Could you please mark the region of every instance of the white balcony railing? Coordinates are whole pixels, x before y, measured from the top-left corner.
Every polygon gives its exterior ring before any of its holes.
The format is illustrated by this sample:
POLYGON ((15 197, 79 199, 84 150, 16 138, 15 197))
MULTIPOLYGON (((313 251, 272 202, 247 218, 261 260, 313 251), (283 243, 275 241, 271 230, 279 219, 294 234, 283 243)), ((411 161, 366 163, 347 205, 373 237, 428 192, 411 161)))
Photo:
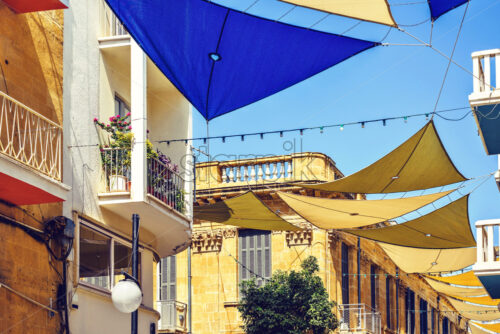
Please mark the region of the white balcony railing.
POLYGON ((293 176, 293 161, 291 157, 285 160, 269 161, 265 162, 259 161, 250 161, 240 164, 221 164, 222 183, 227 183, 248 182, 246 181, 277 180, 284 179, 291 180, 293 176))
POLYGON ((473 84, 473 94, 491 93, 500 88, 498 82, 500 79, 500 49, 482 51, 472 53, 474 79, 473 84), (495 69, 495 73, 491 72, 494 67, 495 69), (493 83, 493 79, 495 79, 495 83, 493 83))
POLYGON ((477 268, 482 268, 487 269, 489 268, 500 269, 500 262, 498 256, 498 249, 495 245, 495 233, 500 239, 500 219, 494 219, 490 220, 484 220, 476 222, 477 249, 477 258, 475 266, 477 268))
POLYGON ((158 323, 158 330, 162 331, 177 332, 186 332, 186 316, 187 308, 186 304, 176 301, 157 301, 157 309, 160 313, 161 317, 158 323))
POLYGON ((100 11, 101 32, 101 37, 106 37, 121 36, 128 35, 128 32, 120 21, 109 7, 104 0, 101 0, 100 11))
POLYGON ((339 305, 340 317, 340 333, 359 332, 377 334, 381 334, 381 317, 380 313, 363 304, 345 304, 339 305))
POLYGON ((0 91, 0 153, 5 155, 29 167, 38 172, 48 176, 54 180, 61 181, 62 151, 62 139, 63 131, 61 126, 0 91))
MULTIPOLYGON (((184 214, 185 208, 184 188, 185 184, 184 179, 171 167, 157 158, 149 158, 147 172, 147 193, 179 212, 184 214)), ((131 150, 128 148, 101 148, 101 162, 103 170, 105 188, 103 192, 110 193, 117 193, 130 192, 131 184, 134 180, 131 177, 131 150)))

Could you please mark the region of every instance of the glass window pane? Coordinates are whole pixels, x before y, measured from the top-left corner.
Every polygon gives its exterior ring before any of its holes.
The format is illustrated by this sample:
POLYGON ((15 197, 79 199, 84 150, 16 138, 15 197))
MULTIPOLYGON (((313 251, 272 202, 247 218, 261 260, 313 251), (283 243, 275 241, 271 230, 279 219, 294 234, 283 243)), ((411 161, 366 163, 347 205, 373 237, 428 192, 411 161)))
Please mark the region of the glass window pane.
MULTIPOLYGON (((132 250, 129 246, 122 244, 118 241, 114 241, 114 284, 121 280, 125 278, 121 273, 126 272, 131 275, 132 273, 132 250)), ((139 265, 138 280, 141 281, 141 258, 140 253, 138 259, 139 265)))
POLYGON ((80 280, 81 281, 104 288, 109 289, 110 277, 110 256, 111 238, 106 236, 83 225, 80 225, 80 260, 79 264, 80 280))

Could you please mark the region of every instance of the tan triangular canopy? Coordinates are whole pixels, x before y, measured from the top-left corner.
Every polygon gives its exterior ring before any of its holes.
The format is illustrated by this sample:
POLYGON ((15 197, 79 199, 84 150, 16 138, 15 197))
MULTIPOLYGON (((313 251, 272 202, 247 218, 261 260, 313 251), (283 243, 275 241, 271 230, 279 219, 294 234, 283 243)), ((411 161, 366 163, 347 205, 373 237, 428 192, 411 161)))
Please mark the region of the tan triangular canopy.
POLYGON ((267 207, 254 193, 250 191, 238 196, 213 204, 194 207, 194 218, 196 219, 247 228, 263 230, 269 230, 290 231, 299 230, 301 229, 287 222, 267 207))
POLYGON ((468 196, 465 196, 447 205, 428 214, 407 222, 396 225, 379 228, 365 229, 347 229, 342 231, 369 239, 381 242, 408 247, 438 249, 472 247, 477 246, 471 230, 468 214, 468 196))
POLYGON ((500 299, 493 299, 487 295, 485 296, 465 297, 451 295, 449 296, 459 300, 471 303, 476 304, 491 306, 496 306, 500 303, 500 299))
POLYGON ((432 276, 428 275, 427 277, 432 279, 438 281, 450 284, 473 287, 483 287, 479 279, 475 276, 473 271, 469 271, 467 272, 450 276, 432 276))
POLYGON ((456 286, 441 282, 425 277, 424 278, 427 283, 435 290, 440 293, 447 295, 451 295, 455 296, 464 297, 478 296, 488 294, 484 288, 474 287, 464 287, 456 286))
MULTIPOLYGON (((480 328, 491 331, 496 333, 500 333, 500 323, 489 324, 477 323, 471 323, 474 325, 480 328)), ((482 333, 487 333, 483 331, 482 333)), ((472 325, 471 328, 472 330, 472 325)))
POLYGON ((281 0, 281 1, 300 6, 322 11, 333 14, 361 20, 371 22, 397 27, 390 10, 389 3, 385 0, 281 0))
POLYGON ((281 192, 277 192, 281 199, 298 214, 316 226, 325 229, 337 229, 352 228, 371 225, 389 220, 403 215, 416 210, 435 201, 436 200, 445 196, 455 190, 420 196, 396 199, 378 200, 355 200, 333 199, 322 198, 298 195, 281 192))
POLYGON ((378 244, 398 267, 406 273, 423 273, 440 272, 460 270, 475 263, 476 259, 476 247, 466 248, 444 249, 429 249, 415 248, 379 243, 378 244))
POLYGON ((457 311, 464 317, 471 320, 484 321, 490 321, 500 319, 500 312, 496 306, 476 305, 457 300, 457 299, 447 297, 448 300, 457 311))
POLYGON ((384 193, 403 192, 433 188, 467 180, 456 168, 445 150, 432 121, 431 121, 404 143, 382 158, 371 165, 349 176, 331 182, 313 185, 299 184, 303 187, 326 191, 357 193, 384 193))

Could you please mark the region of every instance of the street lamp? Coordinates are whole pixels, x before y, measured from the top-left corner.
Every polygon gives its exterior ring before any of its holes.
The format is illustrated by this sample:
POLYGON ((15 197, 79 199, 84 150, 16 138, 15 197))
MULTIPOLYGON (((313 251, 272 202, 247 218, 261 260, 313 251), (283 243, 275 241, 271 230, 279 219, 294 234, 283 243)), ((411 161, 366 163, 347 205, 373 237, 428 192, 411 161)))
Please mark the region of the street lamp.
POLYGON ((132 214, 132 275, 122 272, 125 278, 117 283, 112 290, 112 300, 114 305, 120 312, 127 313, 131 313, 131 334, 137 334, 138 330, 138 309, 142 301, 142 293, 140 285, 138 281, 138 261, 139 251, 138 247, 139 237, 139 214, 132 214))

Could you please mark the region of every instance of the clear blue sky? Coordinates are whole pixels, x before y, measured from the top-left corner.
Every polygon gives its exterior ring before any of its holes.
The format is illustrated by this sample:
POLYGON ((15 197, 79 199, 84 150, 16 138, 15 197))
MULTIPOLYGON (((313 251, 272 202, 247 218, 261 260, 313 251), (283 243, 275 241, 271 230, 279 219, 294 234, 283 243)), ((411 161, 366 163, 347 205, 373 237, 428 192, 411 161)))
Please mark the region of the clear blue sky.
MULTIPOLYGON (((342 123, 433 111, 448 61, 426 46, 379 46, 352 58, 286 90, 244 108, 210 121, 210 135, 221 135, 342 123)), ((317 131, 308 131, 301 137, 298 133, 286 135, 282 138, 278 135, 248 138, 243 143, 239 138, 227 139, 225 144, 218 140, 210 141, 210 153, 220 161, 250 154, 292 154, 283 147, 285 142, 295 143, 292 152, 308 151, 321 152, 330 156, 344 174, 348 175, 370 164, 400 144, 425 124, 425 117, 410 119, 406 124, 402 121, 389 121, 384 128, 381 123, 369 124, 363 129, 359 126, 346 126, 344 130, 326 129, 322 135, 317 131)), ((497 156, 486 156, 473 116, 469 115, 463 121, 453 122, 436 118, 436 125, 446 148, 457 167, 467 177, 477 177, 494 171, 497 167, 497 156)), ((500 48, 500 0, 471 0, 454 59, 472 72, 471 52, 480 50, 500 48)), ((468 96, 472 90, 472 76, 456 66, 452 64, 437 110, 468 106, 468 96)), ((472 194, 469 209, 471 222, 481 219, 500 218, 500 194, 492 178, 472 194)), ((435 21, 433 33, 433 45, 450 56, 465 8, 465 4, 435 21)), ((414 24, 429 18, 428 6, 424 3, 415 5, 392 6, 396 21, 401 24, 414 24)), ((261 0, 248 12, 256 15, 276 19, 290 9, 291 5, 274 0, 261 0)), ((319 20, 325 14, 302 8, 296 8, 281 20, 301 26, 309 26, 319 20)), ((378 41, 387 33, 387 27, 364 22, 346 34, 353 37, 378 41)), ((330 16, 313 28, 334 33, 342 33, 358 21, 340 17, 330 16)), ((403 28, 425 41, 429 41, 431 24, 427 22, 418 26, 403 28)), ((193 116, 195 136, 206 136, 206 121, 196 112, 193 116)), ((394 43, 417 43, 393 28, 385 42, 394 43)), ((254 0, 216 0, 221 4, 241 10, 247 8, 254 0)), ((457 118, 463 116, 467 110, 445 113, 447 117, 457 118)), ((390 0, 391 5, 416 0, 390 0)), ((195 146, 203 146, 203 142, 195 142, 195 146)))

